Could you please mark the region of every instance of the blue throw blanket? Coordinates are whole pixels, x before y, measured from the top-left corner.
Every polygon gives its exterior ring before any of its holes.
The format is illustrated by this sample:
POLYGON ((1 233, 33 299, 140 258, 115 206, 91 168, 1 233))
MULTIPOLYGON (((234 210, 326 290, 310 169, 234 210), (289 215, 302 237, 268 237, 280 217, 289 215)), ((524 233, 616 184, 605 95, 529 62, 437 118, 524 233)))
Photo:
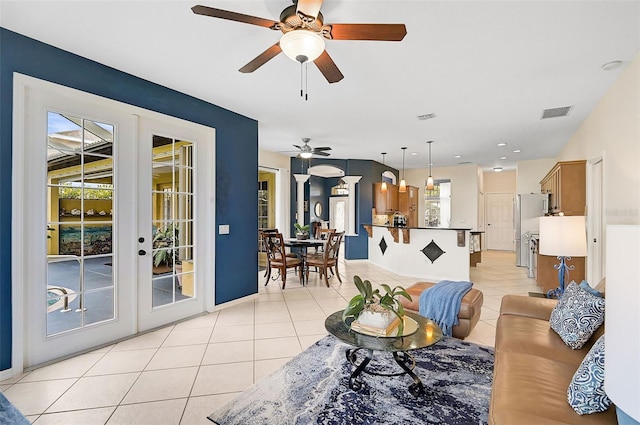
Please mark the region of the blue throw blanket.
POLYGON ((464 281, 448 281, 444 280, 423 291, 420 296, 419 305, 419 314, 434 321, 440 326, 444 336, 452 336, 452 327, 458 324, 458 315, 463 297, 472 288, 472 283, 464 281))
POLYGON ((0 393, 0 424, 25 425, 29 425, 30 423, 21 413, 21 412, 10 403, 2 393, 0 393))

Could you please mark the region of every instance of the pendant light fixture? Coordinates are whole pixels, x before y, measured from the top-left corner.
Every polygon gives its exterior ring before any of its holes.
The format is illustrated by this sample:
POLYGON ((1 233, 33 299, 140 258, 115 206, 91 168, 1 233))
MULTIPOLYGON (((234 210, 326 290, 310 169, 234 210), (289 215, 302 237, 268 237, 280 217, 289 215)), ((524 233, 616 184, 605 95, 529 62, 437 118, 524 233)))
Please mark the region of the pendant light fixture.
MULTIPOLYGON (((387 191, 387 184, 385 180, 383 175, 382 177, 381 190, 380 188, 381 193, 386 193, 387 191)), ((382 153, 383 159, 383 167, 385 163, 385 158, 386 152, 384 152, 382 153)))
POLYGON ((429 190, 433 190, 434 188, 434 183, 431 170, 432 170, 432 162, 431 149, 431 145, 434 141, 428 141, 428 156, 429 164, 428 162, 429 170, 429 175, 427 180, 426 189, 429 190))
POLYGON ((399 188, 399 192, 401 193, 405 193, 406 191, 405 171, 405 154, 407 147, 402 147, 403 156, 403 160, 402 177, 399 188))

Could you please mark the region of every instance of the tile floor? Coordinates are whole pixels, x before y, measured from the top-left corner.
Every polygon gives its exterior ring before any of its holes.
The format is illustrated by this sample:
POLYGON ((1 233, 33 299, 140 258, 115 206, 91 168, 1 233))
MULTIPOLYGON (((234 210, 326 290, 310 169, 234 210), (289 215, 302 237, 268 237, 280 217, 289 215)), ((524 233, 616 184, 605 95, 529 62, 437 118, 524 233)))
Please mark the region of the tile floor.
MULTIPOLYGON (((347 301, 358 292, 352 282, 354 274, 369 279, 372 283, 409 286, 417 280, 392 274, 366 261, 348 261, 341 264, 342 285, 333 277, 330 289, 312 272, 308 286, 302 288, 295 277, 289 277, 287 289, 281 290, 275 281, 264 287, 262 273, 258 275, 260 292, 258 299, 170 326, 79 356, 40 368, 0 383, 0 389, 35 425, 152 424, 174 425, 211 424, 205 417, 211 412, 286 362, 325 335, 324 320, 330 314, 345 307, 347 301)), ((485 251, 481 265, 471 269, 471 280, 485 295, 480 321, 467 341, 493 346, 495 337, 495 327, 502 295, 511 293, 524 294, 539 289, 533 280, 526 277, 526 269, 515 267, 515 253, 485 251)))

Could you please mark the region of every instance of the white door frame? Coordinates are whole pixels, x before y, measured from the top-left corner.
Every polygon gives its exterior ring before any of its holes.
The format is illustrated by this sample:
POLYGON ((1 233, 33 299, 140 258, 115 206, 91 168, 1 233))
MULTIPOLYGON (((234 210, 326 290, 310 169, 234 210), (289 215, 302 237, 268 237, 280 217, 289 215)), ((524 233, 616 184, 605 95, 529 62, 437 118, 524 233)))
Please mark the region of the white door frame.
MULTIPOLYGON (((121 114, 126 114, 130 117, 126 125, 134 129, 127 144, 135 150, 137 146, 137 116, 180 125, 196 126, 206 133, 207 154, 203 156, 208 165, 201 168, 201 177, 208 182, 206 193, 200 207, 211 219, 199 226, 202 234, 211 236, 202 238, 199 247, 202 256, 208 259, 200 265, 197 279, 207 283, 202 290, 204 311, 213 311, 215 307, 215 218, 215 143, 215 133, 214 129, 112 100, 20 74, 14 72, 13 95, 12 194, 12 323, 12 367, 0 373, 0 380, 22 373, 25 365, 25 343, 27 330, 24 326, 24 316, 26 312, 24 283, 27 279, 28 255, 24 238, 29 231, 33 231, 29 215, 22 213, 26 198, 27 177, 24 172, 26 163, 28 159, 24 141, 26 136, 25 124, 27 117, 26 96, 29 91, 51 91, 62 96, 77 97, 108 109, 115 109, 121 114)), ((137 257, 137 237, 133 237, 127 243, 123 243, 119 255, 137 257)), ((136 314, 131 314, 132 318, 123 324, 130 334, 136 333, 138 329, 136 314)), ((136 305, 137 278, 128 290, 131 305, 136 305)), ((133 223, 133 228, 122 230, 136 236, 137 223, 133 223)), ((136 269, 129 271, 132 276, 137 276, 136 269)))

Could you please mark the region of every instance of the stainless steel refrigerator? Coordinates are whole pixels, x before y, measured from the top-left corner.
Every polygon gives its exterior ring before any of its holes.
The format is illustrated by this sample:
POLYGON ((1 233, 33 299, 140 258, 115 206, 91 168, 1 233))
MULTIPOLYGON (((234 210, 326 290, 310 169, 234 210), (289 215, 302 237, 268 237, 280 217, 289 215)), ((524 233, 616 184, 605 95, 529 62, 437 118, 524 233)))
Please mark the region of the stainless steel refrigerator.
POLYGON ((514 217, 515 222, 516 250, 516 265, 523 267, 530 267, 530 252, 529 241, 532 235, 539 235, 539 218, 548 212, 549 194, 518 194, 516 198, 514 217))

